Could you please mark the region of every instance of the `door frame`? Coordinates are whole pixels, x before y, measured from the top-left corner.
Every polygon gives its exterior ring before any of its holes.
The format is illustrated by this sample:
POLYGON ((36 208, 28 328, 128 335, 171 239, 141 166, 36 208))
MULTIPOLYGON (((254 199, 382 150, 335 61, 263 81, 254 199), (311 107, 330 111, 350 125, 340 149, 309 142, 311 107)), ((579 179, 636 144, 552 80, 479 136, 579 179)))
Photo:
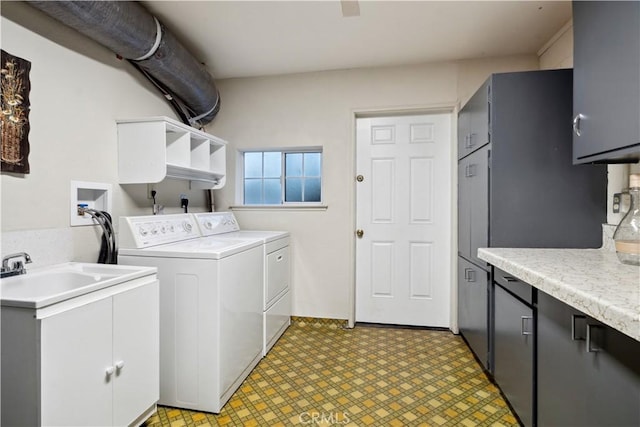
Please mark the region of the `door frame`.
MULTIPOLYGON (((446 113, 451 115, 451 139, 450 143, 451 165, 451 207, 452 219, 451 224, 450 259, 452 260, 450 268, 450 330, 454 333, 458 334, 457 308, 458 304, 457 291, 457 261, 457 226, 458 222, 457 213, 457 117, 460 106, 459 101, 416 106, 377 108, 362 108, 352 109, 350 113, 350 120, 351 148, 350 152, 351 160, 350 164, 351 170, 352 184, 349 188, 351 204, 350 211, 352 229, 355 233, 357 222, 356 190, 357 136, 356 119, 361 118, 446 113)), ((356 239, 352 238, 349 247, 349 253, 351 261, 350 267, 349 305, 350 309, 346 327, 351 328, 355 327, 356 305, 356 239)))

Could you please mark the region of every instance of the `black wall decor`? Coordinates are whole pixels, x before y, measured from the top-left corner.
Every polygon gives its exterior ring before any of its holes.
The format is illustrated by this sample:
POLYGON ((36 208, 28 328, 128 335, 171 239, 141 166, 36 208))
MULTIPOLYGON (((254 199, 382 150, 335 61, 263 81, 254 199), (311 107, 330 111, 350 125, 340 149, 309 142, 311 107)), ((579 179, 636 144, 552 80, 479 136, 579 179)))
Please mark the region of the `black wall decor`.
POLYGON ((2 50, 1 55, 1 90, 2 90, 0 119, 1 123, 1 168, 2 172, 30 173, 28 158, 30 148, 28 139, 29 129, 29 114, 30 104, 29 99, 30 85, 29 74, 31 66, 31 62, 12 55, 2 50))

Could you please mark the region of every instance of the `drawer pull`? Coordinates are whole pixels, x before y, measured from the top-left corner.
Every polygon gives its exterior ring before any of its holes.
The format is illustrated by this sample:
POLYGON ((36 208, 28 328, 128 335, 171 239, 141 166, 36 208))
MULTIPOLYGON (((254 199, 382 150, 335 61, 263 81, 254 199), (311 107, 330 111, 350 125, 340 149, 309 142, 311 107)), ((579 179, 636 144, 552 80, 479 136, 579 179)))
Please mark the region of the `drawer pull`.
POLYGON ((505 276, 503 277, 506 282, 517 282, 520 281, 516 278, 509 276, 505 276))
POLYGON ((586 316, 582 315, 571 314, 571 336, 572 340, 576 341, 579 340, 585 340, 585 336, 583 335, 578 336, 577 334, 576 319, 586 320, 586 316))
POLYGON ((605 330, 600 325, 586 324, 586 352, 598 352, 601 350, 601 346, 597 345, 599 340, 601 343, 601 333, 605 330))
POLYGON ((521 316, 521 334, 525 336, 527 335, 531 335, 533 334, 532 329, 527 329, 527 325, 528 321, 533 319, 533 317, 531 316, 521 316))

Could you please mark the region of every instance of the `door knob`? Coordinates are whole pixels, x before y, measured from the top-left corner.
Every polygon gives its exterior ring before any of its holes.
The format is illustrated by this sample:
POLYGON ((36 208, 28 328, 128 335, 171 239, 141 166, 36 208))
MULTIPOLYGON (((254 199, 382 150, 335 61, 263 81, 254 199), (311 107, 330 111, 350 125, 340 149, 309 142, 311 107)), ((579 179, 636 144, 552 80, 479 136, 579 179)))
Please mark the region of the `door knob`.
POLYGON ((362 229, 358 229, 357 231, 356 229, 356 235, 358 238, 362 238, 364 234, 364 231, 362 229))

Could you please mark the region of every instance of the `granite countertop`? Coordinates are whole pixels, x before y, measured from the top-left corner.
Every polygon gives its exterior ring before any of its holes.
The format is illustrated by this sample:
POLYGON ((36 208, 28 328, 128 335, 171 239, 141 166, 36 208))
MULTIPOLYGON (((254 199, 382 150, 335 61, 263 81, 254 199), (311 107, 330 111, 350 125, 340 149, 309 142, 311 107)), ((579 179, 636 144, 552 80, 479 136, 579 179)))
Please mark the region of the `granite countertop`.
POLYGON ((478 250, 478 257, 498 268, 528 283, 538 289, 635 339, 640 341, 640 267, 622 264, 618 260, 615 253, 604 249, 564 249, 482 248, 478 250))

